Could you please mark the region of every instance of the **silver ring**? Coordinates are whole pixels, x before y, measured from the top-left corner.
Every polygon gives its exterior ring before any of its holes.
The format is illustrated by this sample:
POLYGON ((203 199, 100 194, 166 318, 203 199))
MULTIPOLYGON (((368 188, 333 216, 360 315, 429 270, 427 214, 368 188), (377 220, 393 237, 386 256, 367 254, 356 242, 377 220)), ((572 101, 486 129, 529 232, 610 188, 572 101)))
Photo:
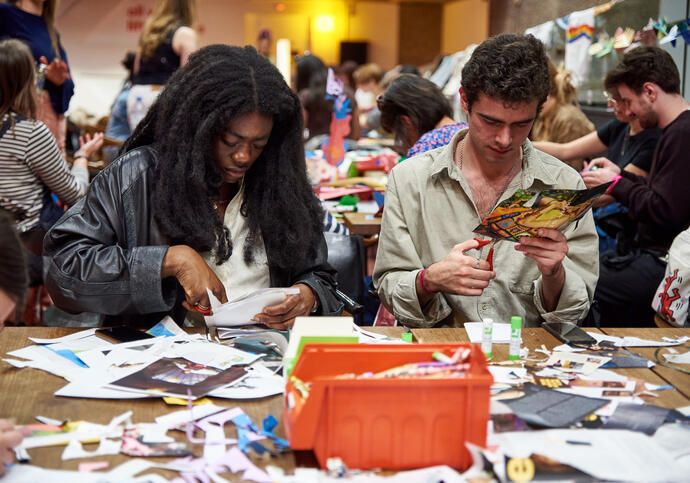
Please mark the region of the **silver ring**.
POLYGON ((480 264, 480 260, 478 257, 477 260, 475 267, 477 269, 479 269, 480 264))
POLYGON ((206 311, 210 309, 211 308, 206 306, 199 304, 201 303, 196 303, 195 306, 201 310, 204 311, 206 311))

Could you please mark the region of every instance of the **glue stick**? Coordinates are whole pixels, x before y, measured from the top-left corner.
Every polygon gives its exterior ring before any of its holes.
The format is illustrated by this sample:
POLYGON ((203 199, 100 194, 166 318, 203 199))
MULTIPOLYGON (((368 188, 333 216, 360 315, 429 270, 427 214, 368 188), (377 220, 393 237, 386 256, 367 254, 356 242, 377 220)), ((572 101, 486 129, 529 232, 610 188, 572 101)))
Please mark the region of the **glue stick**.
POLYGON ((482 351, 485 353, 487 360, 491 359, 492 355, 492 339, 493 323, 493 319, 489 318, 483 319, 483 326, 481 344, 482 351))
POLYGON ((522 317, 518 316, 511 316, 511 333, 509 345, 509 360, 519 360, 520 358, 521 339, 522 317))

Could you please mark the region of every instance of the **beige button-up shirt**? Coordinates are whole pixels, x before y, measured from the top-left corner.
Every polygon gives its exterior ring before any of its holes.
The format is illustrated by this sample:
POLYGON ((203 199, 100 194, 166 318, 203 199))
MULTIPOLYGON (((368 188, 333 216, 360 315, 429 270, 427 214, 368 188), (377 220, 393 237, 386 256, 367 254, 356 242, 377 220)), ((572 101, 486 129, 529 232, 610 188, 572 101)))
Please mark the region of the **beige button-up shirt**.
MULTIPOLYGON (((491 318, 496 322, 509 322, 512 315, 522 315, 524 327, 538 326, 541 321, 570 321, 575 323, 586 315, 590 306, 598 276, 598 240, 591 212, 564 230, 569 250, 564 260, 565 281, 556 309, 548 313, 544 307, 541 295, 542 278, 535 261, 515 250, 513 242, 502 240, 495 243, 493 264, 496 276, 479 297, 438 293, 422 308, 417 296, 415 282, 419 271, 444 258, 455 245, 477 236, 473 230, 481 221, 474 203, 468 182, 452 158, 457 144, 468 133, 466 129, 457 133, 449 144, 407 160, 393 169, 387 185, 385 205, 373 278, 374 284, 383 303, 401 324, 414 327, 461 326, 465 322, 491 318)), ((530 141, 523 142, 523 166, 501 197, 501 201, 510 197, 520 188, 536 192, 546 189, 585 189, 585 185, 576 171, 557 159, 535 149, 530 141)), ((489 250, 488 246, 479 251, 471 250, 466 254, 485 259, 489 250)))

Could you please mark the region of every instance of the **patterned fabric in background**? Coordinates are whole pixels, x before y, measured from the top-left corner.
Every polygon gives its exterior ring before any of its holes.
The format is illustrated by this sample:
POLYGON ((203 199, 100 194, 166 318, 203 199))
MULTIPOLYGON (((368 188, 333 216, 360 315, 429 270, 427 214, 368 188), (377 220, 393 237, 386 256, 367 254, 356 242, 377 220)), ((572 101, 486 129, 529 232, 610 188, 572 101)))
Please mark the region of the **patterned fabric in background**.
POLYGON ((467 127, 467 123, 461 122, 454 124, 446 125, 428 132, 421 136, 417 142, 408 150, 407 155, 408 158, 422 153, 448 144, 456 132, 467 127))

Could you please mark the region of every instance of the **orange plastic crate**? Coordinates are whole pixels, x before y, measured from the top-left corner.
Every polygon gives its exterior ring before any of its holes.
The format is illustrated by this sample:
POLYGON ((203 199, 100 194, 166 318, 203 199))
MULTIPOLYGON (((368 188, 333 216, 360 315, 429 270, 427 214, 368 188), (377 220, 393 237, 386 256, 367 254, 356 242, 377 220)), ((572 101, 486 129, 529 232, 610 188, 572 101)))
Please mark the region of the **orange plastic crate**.
POLYGON ((489 392, 493 379, 488 370, 485 356, 478 345, 453 344, 356 345, 350 344, 308 344, 304 349, 292 373, 297 379, 312 384, 307 398, 303 398, 290 380, 287 384, 284 411, 284 424, 291 448, 295 450, 313 450, 323 469, 329 457, 340 457, 349 468, 368 469, 407 469, 443 464, 462 469, 470 467, 471 457, 464 443, 468 441, 480 446, 485 446, 489 409, 489 392), (439 351, 451 356, 459 347, 471 347, 470 368, 467 378, 426 379, 334 379, 339 374, 377 372, 408 363, 431 361, 433 352, 439 351))

